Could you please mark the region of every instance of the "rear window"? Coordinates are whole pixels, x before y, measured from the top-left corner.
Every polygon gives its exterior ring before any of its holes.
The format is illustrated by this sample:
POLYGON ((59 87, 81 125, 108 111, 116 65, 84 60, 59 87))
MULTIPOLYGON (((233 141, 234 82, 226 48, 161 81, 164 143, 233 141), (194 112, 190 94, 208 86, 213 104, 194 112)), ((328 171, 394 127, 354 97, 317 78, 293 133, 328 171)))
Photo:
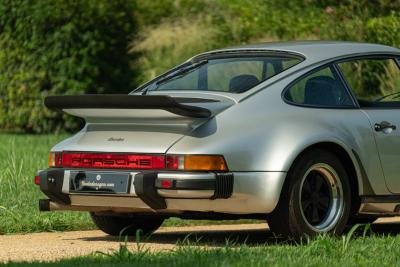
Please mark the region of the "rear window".
POLYGON ((296 57, 278 56, 254 56, 248 57, 244 56, 236 57, 205 59, 185 64, 151 83, 141 90, 153 91, 170 90, 190 90, 213 91, 219 91, 235 93, 242 93, 252 88, 258 84, 291 67, 302 61, 302 59, 296 57))

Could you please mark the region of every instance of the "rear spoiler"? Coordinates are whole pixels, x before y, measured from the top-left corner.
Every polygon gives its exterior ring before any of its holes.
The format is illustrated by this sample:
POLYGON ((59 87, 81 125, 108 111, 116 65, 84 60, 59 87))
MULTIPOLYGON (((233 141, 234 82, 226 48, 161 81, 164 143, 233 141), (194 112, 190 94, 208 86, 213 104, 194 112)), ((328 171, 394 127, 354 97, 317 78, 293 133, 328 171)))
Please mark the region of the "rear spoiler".
POLYGON ((44 103, 46 107, 53 110, 76 109, 161 109, 181 116, 197 118, 208 118, 212 115, 211 111, 205 108, 201 107, 185 105, 178 102, 177 99, 164 95, 152 95, 146 96, 136 95, 96 94, 98 95, 63 96, 49 96, 45 98, 44 103))

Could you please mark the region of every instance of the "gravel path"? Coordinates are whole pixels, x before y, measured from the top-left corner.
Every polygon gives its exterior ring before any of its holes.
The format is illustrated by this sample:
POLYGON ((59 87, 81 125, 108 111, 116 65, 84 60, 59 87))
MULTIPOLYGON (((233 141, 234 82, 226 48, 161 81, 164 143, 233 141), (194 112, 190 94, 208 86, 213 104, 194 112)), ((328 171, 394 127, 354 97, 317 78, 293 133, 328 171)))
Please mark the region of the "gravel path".
MULTIPOLYGON (((39 233, 20 235, 0 235, 0 262, 17 261, 52 261, 60 259, 85 255, 99 251, 104 252, 108 252, 119 248, 120 241, 118 237, 111 237, 100 231, 73 231, 71 232, 39 233)), ((142 240, 143 248, 153 251, 171 250, 175 248, 177 242, 183 242, 188 239, 200 246, 225 246, 227 237, 232 242, 254 245, 264 243, 269 241, 275 242, 273 235, 269 232, 266 224, 237 224, 235 225, 221 225, 178 227, 167 227, 161 228, 146 240, 142 240)), ((396 234, 400 233, 400 218, 379 219, 373 226, 375 232, 380 232, 396 234)), ((137 245, 134 240, 130 240, 128 244, 129 248, 133 250, 137 250, 137 245)))

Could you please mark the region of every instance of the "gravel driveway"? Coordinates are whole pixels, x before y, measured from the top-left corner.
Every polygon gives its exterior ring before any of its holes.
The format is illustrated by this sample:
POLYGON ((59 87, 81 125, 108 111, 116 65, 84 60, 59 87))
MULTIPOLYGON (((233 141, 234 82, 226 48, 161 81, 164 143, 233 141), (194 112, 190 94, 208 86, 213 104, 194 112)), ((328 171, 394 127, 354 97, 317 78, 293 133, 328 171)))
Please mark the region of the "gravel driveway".
MULTIPOLYGON (((100 231, 72 231, 70 232, 38 233, 29 234, 5 235, 0 236, 0 262, 17 261, 53 261, 59 259, 85 255, 99 251, 104 252, 119 248, 120 241, 118 237, 111 237, 100 231)), ((181 242, 188 239, 200 246, 225 246, 227 237, 232 242, 236 243, 254 245, 261 244, 269 241, 276 242, 275 238, 268 230, 267 224, 238 224, 234 225, 221 225, 178 227, 162 227, 146 240, 142 240, 141 245, 153 251, 171 250, 175 248, 177 242, 181 242)), ((393 233, 395 234, 400 233, 400 217, 394 218, 380 219, 372 226, 375 232, 393 233)), ((128 245, 130 249, 137 250, 137 245, 134 239, 129 241, 128 245)))

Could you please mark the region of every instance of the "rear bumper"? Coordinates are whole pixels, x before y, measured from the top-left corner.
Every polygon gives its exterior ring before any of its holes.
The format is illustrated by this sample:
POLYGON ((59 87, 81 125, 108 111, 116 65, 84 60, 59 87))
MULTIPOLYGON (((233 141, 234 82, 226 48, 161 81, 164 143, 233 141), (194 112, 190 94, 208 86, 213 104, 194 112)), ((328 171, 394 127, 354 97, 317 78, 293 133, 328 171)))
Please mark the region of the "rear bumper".
MULTIPOLYGON (((49 210, 74 210, 104 212, 129 212, 178 214, 186 211, 209 212, 217 212, 237 214, 269 213, 274 209, 278 201, 286 174, 285 172, 244 172, 222 173, 193 173, 171 172, 130 172, 130 184, 127 193, 123 194, 85 193, 71 192, 71 170, 59 169, 50 169, 40 172, 40 188, 50 199, 42 202, 40 206, 42 211, 49 210)), ((90 170, 91 173, 97 170, 90 170)), ((101 173, 106 172, 101 169, 101 173)))

